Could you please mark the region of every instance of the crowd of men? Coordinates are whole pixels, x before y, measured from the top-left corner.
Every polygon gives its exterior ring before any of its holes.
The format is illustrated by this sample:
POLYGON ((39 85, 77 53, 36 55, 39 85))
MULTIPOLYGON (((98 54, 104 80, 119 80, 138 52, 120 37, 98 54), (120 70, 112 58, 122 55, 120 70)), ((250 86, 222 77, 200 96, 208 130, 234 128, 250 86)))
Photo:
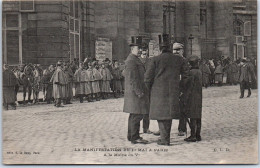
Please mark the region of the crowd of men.
POLYGON ((95 59, 86 59, 78 65, 76 61, 71 63, 62 61, 58 61, 56 65, 51 65, 43 71, 39 64, 37 65, 30 64, 12 68, 5 64, 3 71, 3 105, 5 109, 16 109, 16 105, 18 105, 17 96, 19 89, 23 89, 23 104, 31 103, 35 104, 39 102, 39 92, 43 90, 44 100, 47 104, 51 104, 53 102, 56 107, 64 107, 61 105, 71 104, 71 101, 74 97, 79 99, 82 104, 85 98, 89 102, 98 101, 101 99, 107 99, 111 92, 116 99, 123 94, 124 84, 124 78, 122 74, 123 69, 120 63, 116 60, 111 61, 107 58, 102 61, 98 61, 95 59), (28 92, 28 100, 26 100, 26 95, 28 92), (75 88, 75 94, 74 96, 73 88, 75 88), (33 99, 30 98, 33 93, 33 99))
POLYGON ((188 58, 184 58, 184 46, 180 43, 171 44, 168 39, 167 35, 159 36, 160 52, 162 53, 155 57, 148 58, 143 55, 147 50, 138 38, 141 37, 132 38, 132 43, 130 44, 131 52, 128 56, 125 62, 125 79, 124 112, 129 113, 127 140, 134 144, 139 143, 146 144, 150 143, 140 136, 140 123, 143 119, 144 125, 144 133, 153 133, 149 129, 149 120, 157 120, 159 129, 154 135, 161 135, 157 142, 158 145, 170 145, 170 134, 173 119, 179 119, 178 131, 179 130, 178 136, 184 136, 187 131, 186 125, 189 125, 191 132, 190 137, 183 139, 188 142, 202 141, 201 135, 202 99, 202 86, 206 87, 216 82, 220 87, 222 84, 224 71, 227 71, 227 80, 229 84, 233 84, 240 83, 241 94, 240 98, 244 98, 244 90, 248 88, 248 98, 251 94, 251 85, 252 81, 255 76, 254 70, 249 59, 243 59, 236 63, 231 61, 224 65, 222 60, 217 61, 216 65, 211 61, 202 60, 197 56, 193 55, 188 58))
POLYGON ((108 98, 111 91, 116 99, 124 93, 124 112, 130 113, 128 123, 128 130, 127 139, 134 144, 139 143, 149 143, 139 135, 141 119, 143 122, 143 133, 152 133, 149 129, 150 120, 158 120, 159 131, 153 134, 161 136, 157 143, 160 145, 169 145, 172 120, 179 119, 178 136, 184 136, 187 131, 187 122, 191 130, 191 135, 183 140, 190 142, 201 141, 202 91, 203 86, 207 87, 216 83, 221 86, 223 82, 223 74, 227 72, 227 83, 231 85, 239 83, 241 92, 240 98, 244 98, 244 90, 248 89, 248 98, 251 94, 252 82, 256 81, 255 68, 249 59, 242 59, 235 62, 228 60, 225 62, 221 60, 216 61, 203 59, 201 61, 198 56, 184 57, 184 46, 180 43, 171 44, 164 36, 159 38, 161 54, 155 57, 148 58, 148 45, 133 37, 130 46, 131 52, 125 61, 124 68, 116 60, 112 62, 108 59, 101 61, 87 58, 82 62, 78 63, 77 61, 70 62, 58 61, 56 65, 51 65, 43 71, 39 64, 34 65, 30 64, 11 69, 6 63, 3 67, 3 105, 5 109, 16 109, 17 94, 20 88, 23 90, 23 104, 31 102, 31 94, 33 94, 33 103, 39 102, 39 93, 42 89, 44 96, 44 100, 48 104, 54 102, 55 107, 64 107, 61 105, 71 104, 71 100, 75 97, 82 103, 86 100, 90 102, 108 98), (28 91, 28 99, 26 102, 26 94, 28 91), (75 96, 73 93, 73 87, 75 87, 75 96))
POLYGON ((202 73, 203 85, 206 88, 213 85, 217 84, 217 85, 222 87, 224 74, 226 73, 226 84, 232 85, 236 85, 241 82, 240 81, 240 72, 242 64, 246 64, 249 68, 250 74, 248 75, 252 76, 252 87, 256 87, 256 75, 255 75, 257 70, 255 65, 253 64, 251 59, 249 58, 239 59, 235 61, 230 60, 230 58, 227 58, 227 59, 215 61, 216 60, 211 60, 203 59, 200 61, 200 65, 199 67, 202 73))

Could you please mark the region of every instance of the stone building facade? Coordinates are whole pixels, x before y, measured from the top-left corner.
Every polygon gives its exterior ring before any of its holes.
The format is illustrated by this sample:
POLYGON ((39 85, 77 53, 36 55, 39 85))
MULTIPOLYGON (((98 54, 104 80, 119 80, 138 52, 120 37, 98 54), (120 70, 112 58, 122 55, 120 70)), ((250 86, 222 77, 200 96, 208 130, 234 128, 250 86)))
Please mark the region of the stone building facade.
POLYGON ((15 65, 22 63, 35 63, 45 65, 56 63, 59 60, 72 60, 76 58, 83 60, 87 57, 91 58, 95 57, 95 43, 98 38, 109 38, 112 42, 112 51, 113 59, 124 61, 129 51, 128 45, 131 40, 131 36, 140 35, 144 36, 147 40, 153 40, 158 43, 158 35, 164 33, 170 34, 172 42, 182 42, 185 46, 185 56, 197 55, 203 58, 208 58, 219 59, 220 56, 229 57, 234 60, 245 57, 257 58, 257 0, 238 0, 230 1, 212 0, 190 1, 170 0, 172 1, 93 1, 79 0, 63 1, 29 0, 27 1, 3 1, 2 40, 3 62, 15 65))

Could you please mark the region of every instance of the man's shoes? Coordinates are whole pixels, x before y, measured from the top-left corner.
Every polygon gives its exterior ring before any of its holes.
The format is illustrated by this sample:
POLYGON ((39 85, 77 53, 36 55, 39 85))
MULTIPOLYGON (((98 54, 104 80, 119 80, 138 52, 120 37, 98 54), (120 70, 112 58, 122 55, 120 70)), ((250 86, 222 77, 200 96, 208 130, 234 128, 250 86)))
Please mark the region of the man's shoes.
POLYGON ((73 104, 71 102, 67 102, 66 104, 73 104))
POLYGON ((61 105, 60 105, 56 105, 56 107, 65 107, 61 105))
POLYGON ((184 136, 185 134, 185 132, 181 131, 179 131, 178 136, 184 136))
POLYGON ((197 141, 201 141, 201 139, 202 141, 201 136, 197 136, 196 139, 197 141))
POLYGON ((251 96, 251 93, 250 93, 246 96, 249 97, 251 96))
POLYGON ((191 142, 196 142, 197 141, 196 137, 190 137, 192 136, 189 137, 184 139, 184 141, 191 142))
POLYGON ((168 142, 162 142, 160 138, 157 142, 158 145, 162 145, 169 146, 171 144, 168 142))
POLYGON ((160 131, 158 131, 156 132, 152 133, 156 136, 160 136, 160 131))
POLYGON ((154 133, 152 132, 148 129, 149 130, 144 130, 143 133, 150 134, 154 133))
POLYGON ((148 141, 140 138, 139 139, 131 141, 132 144, 138 144, 136 143, 144 144, 148 144, 148 141))
POLYGON ((243 97, 241 94, 240 99, 244 97, 244 95, 243 97))

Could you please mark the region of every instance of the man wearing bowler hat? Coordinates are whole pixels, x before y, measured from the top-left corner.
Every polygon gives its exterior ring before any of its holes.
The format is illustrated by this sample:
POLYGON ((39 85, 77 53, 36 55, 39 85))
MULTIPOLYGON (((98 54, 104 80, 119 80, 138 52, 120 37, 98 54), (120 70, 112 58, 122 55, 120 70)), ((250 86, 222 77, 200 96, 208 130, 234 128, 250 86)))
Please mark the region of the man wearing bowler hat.
POLYGON ((170 47, 169 38, 166 34, 162 36, 159 36, 159 41, 161 53, 159 56, 151 58, 147 67, 144 80, 147 87, 150 91, 150 111, 149 115, 151 120, 157 120, 158 122, 160 134, 160 138, 157 143, 159 145, 170 145, 170 134, 172 123, 172 119, 179 119, 180 117, 179 97, 180 93, 179 87, 180 79, 180 75, 182 76, 182 80, 186 79, 188 75, 188 67, 186 61, 181 57, 177 54, 173 54, 170 47))
POLYGON ((130 45, 131 49, 131 53, 128 56, 125 62, 125 87, 124 102, 124 106, 123 111, 129 113, 130 113, 128 121, 128 132, 127 139, 133 144, 140 143, 145 144, 149 142, 145 140, 139 135, 140 127, 140 122, 143 118, 143 115, 149 113, 149 97, 147 88, 145 87, 144 78, 145 68, 143 64, 139 58, 141 53, 140 54, 141 37, 136 36, 138 37, 132 37, 132 42, 130 45))

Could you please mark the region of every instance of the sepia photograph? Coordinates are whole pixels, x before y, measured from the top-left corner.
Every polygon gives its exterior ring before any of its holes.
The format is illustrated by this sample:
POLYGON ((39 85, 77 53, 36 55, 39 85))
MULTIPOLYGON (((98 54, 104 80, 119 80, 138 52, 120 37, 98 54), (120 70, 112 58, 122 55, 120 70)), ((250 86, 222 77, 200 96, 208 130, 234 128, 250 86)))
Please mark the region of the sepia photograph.
POLYGON ((183 164, 187 165, 206 164, 258 164, 258 106, 257 51, 257 0, 94 0, 2 0, 2 161, 3 165, 51 165, 55 164, 120 165, 170 165, 183 164))

